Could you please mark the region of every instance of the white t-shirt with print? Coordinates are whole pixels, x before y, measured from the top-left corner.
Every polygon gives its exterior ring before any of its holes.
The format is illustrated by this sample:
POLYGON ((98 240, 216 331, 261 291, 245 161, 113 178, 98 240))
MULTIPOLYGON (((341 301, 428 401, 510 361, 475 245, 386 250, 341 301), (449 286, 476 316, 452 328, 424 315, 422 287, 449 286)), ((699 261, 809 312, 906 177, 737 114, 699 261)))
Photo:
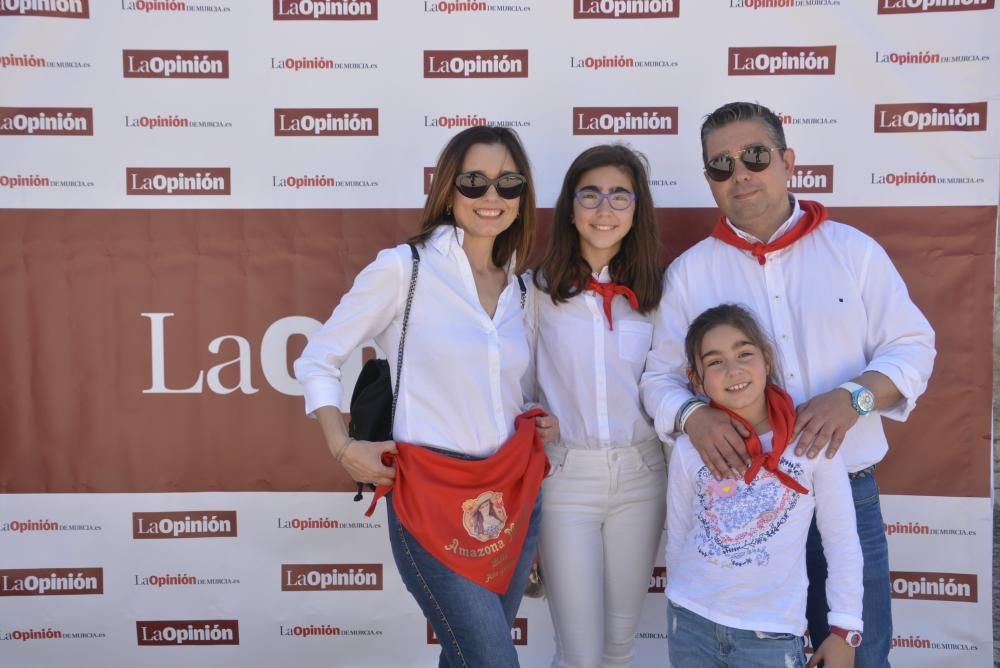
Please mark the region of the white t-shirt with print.
MULTIPOLYGON (((863 562, 849 477, 840 453, 830 460, 824 454, 814 459, 794 455, 794 442, 785 449, 779 467, 810 491, 804 495, 784 485, 774 474, 762 468, 750 484, 730 479, 716 481, 685 434, 676 441, 669 465, 667 505, 667 597, 676 604, 719 624, 745 630, 802 635, 807 625, 805 614, 808 583, 805 554, 807 535, 815 511, 829 570, 826 588, 829 605, 828 624, 862 631, 862 578, 863 562)), ((771 452, 771 433, 760 436, 764 452, 771 452)))

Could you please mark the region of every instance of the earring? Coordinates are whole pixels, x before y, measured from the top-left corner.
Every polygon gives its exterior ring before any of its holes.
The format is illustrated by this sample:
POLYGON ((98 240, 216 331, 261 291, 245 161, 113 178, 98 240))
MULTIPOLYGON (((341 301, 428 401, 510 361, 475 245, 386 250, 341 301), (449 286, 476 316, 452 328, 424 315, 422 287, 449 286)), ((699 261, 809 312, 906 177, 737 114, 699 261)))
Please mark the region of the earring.
POLYGON ((446 206, 445 217, 448 218, 452 218, 452 208, 450 204, 446 206))

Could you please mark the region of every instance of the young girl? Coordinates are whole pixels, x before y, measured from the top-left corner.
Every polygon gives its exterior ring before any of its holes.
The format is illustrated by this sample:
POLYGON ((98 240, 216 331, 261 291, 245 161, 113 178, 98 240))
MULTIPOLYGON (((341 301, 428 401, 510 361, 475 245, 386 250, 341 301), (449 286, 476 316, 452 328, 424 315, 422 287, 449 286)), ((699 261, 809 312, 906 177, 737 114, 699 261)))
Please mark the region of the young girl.
POLYGON ((854 647, 860 644, 862 627, 862 560, 848 475, 839 453, 833 459, 797 457, 789 440, 796 413, 790 397, 777 385, 774 352, 752 315, 741 307, 727 303, 705 311, 692 322, 685 340, 689 377, 695 392, 703 394, 750 430, 746 443, 753 462, 742 480, 715 480, 686 435, 679 436, 670 460, 667 509, 668 645, 673 668, 802 666, 807 585, 804 547, 814 510, 829 568, 827 583, 831 634, 815 652, 808 666, 824 661, 826 668, 853 667, 854 647))
POLYGON ((624 146, 601 145, 585 150, 570 166, 555 207, 551 245, 536 274, 537 324, 537 376, 540 404, 559 419, 562 441, 545 447, 554 471, 543 484, 540 550, 547 596, 556 634, 555 667, 631 666, 634 636, 663 527, 666 468, 662 445, 639 403, 638 383, 651 342, 653 316, 662 291, 657 233, 644 158, 624 146))

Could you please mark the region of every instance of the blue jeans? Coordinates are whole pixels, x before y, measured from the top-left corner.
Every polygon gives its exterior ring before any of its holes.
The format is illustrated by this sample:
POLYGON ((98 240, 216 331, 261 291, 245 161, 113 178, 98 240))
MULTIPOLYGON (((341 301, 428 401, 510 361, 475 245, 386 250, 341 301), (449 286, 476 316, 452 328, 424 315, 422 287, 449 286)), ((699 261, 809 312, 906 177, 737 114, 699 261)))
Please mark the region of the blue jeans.
POLYGON ((420 607, 441 643, 440 668, 510 668, 519 666, 518 657, 511 636, 511 629, 523 595, 528 575, 535 555, 539 532, 541 497, 540 492, 529 523, 525 541, 507 593, 501 596, 454 572, 427 552, 401 524, 393 509, 391 494, 386 497, 389 536, 394 559, 403 582, 420 607))
MULTIPOLYGON (((855 654, 855 668, 888 668, 892 634, 891 595, 887 544, 879 499, 879 490, 874 475, 867 475, 851 482, 857 519, 857 527, 864 561, 863 578, 863 620, 864 624, 863 641, 855 654)), ((822 549, 822 542, 814 519, 810 528, 807 543, 807 570, 809 581, 807 604, 807 616, 812 646, 817 649, 829 634, 827 619, 828 608, 825 589, 827 565, 822 549)))
POLYGON ((805 666, 804 644, 802 636, 785 633, 770 633, 738 629, 715 623, 668 600, 667 613, 668 627, 668 649, 671 668, 772 668, 780 666, 792 668, 801 668, 805 666))

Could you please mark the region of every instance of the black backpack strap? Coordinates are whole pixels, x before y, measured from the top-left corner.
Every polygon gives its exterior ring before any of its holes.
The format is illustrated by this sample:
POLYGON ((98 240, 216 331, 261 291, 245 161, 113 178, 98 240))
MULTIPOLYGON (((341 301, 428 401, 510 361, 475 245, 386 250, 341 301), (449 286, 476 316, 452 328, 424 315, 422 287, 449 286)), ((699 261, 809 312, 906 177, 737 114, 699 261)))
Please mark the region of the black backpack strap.
POLYGON ((516 276, 519 285, 520 293, 520 305, 522 310, 524 310, 526 302, 527 289, 524 281, 520 274, 516 276))

